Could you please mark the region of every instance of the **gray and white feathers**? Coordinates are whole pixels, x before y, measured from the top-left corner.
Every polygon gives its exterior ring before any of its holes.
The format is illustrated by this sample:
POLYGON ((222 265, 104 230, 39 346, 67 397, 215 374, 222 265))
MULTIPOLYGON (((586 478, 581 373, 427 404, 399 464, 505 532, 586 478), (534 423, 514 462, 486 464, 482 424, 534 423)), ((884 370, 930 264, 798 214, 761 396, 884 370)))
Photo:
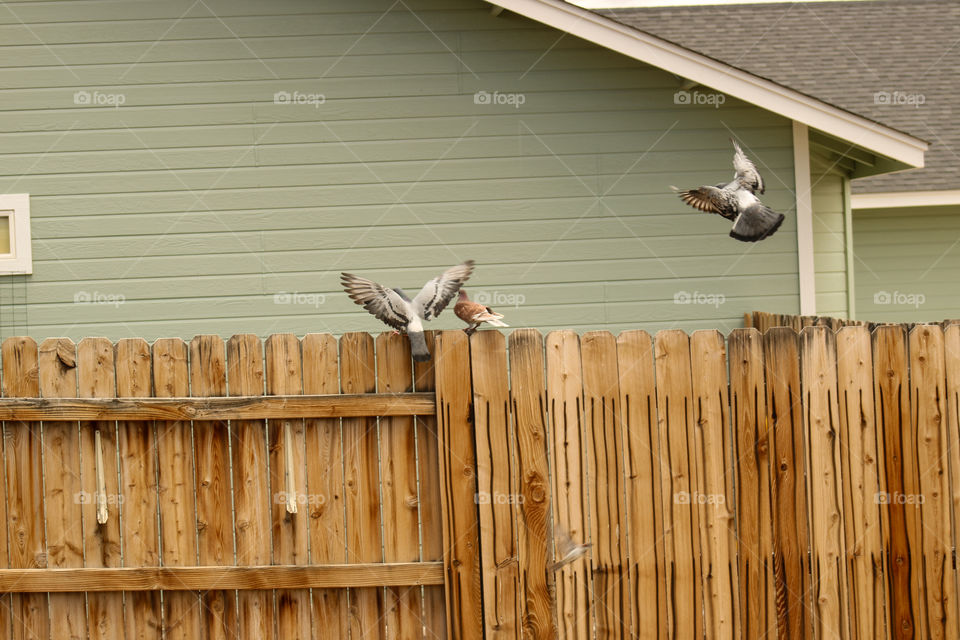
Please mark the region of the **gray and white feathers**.
POLYGON ((443 273, 427 282, 412 301, 401 288, 389 288, 365 278, 349 273, 341 273, 341 282, 348 295, 356 304, 361 305, 370 313, 396 330, 406 332, 409 337, 413 358, 418 361, 430 360, 430 354, 423 331, 423 323, 437 317, 457 293, 462 285, 471 276, 475 262, 468 260, 461 264, 447 269, 443 273))
POLYGON ((770 236, 778 229, 784 219, 784 215, 776 212, 762 203, 755 193, 763 194, 765 189, 762 178, 753 163, 743 152, 737 143, 732 140, 735 150, 733 162, 735 170, 734 180, 726 184, 710 185, 684 191, 677 190, 680 198, 687 204, 701 211, 718 214, 735 222, 729 236, 742 241, 749 242, 758 241, 770 236))

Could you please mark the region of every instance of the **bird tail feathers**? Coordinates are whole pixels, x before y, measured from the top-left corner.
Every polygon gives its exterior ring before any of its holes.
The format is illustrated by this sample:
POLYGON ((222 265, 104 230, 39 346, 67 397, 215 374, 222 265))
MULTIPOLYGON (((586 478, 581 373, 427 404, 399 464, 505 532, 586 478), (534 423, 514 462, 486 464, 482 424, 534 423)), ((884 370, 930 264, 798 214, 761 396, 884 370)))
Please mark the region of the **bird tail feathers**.
POLYGON ((492 318, 485 321, 492 326, 501 327, 509 327, 509 325, 496 318, 492 318))
POLYGON ((408 331, 408 335, 410 342, 412 355, 414 360, 420 362, 430 361, 431 356, 426 341, 424 333, 421 331, 408 331))
POLYGON ((730 233, 730 237, 746 242, 755 242, 767 238, 776 231, 784 220, 784 215, 779 213, 761 204, 755 204, 744 211, 738 216, 730 233))

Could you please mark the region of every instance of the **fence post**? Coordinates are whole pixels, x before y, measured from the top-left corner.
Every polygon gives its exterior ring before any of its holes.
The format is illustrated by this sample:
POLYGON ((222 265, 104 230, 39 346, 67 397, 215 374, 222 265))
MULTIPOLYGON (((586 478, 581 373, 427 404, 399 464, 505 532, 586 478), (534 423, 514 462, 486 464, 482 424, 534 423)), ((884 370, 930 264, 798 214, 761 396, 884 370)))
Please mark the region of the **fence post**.
POLYGON ((433 357, 435 361, 441 494, 441 506, 445 554, 444 559, 448 637, 466 640, 483 638, 480 563, 478 533, 478 519, 475 501, 476 489, 470 360, 468 338, 462 331, 445 331, 438 334, 433 357))

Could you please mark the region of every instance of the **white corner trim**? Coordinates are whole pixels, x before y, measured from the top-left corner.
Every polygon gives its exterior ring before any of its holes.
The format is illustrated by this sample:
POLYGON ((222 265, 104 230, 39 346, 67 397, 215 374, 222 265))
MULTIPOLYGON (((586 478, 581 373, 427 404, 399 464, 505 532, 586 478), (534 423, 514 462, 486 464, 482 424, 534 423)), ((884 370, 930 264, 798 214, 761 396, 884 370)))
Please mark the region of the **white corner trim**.
POLYGON ((32 274, 32 255, 30 221, 30 211, 29 194, 0 194, 0 212, 10 212, 10 254, 0 254, 0 275, 23 274, 32 274))
POLYGON ((908 207, 938 206, 951 205, 960 205, 960 188, 955 190, 888 192, 855 194, 851 195, 851 204, 853 209, 874 209, 908 207))
POLYGON ((845 140, 881 155, 917 168, 923 167, 924 157, 928 144, 922 140, 848 112, 806 95, 724 63, 560 0, 487 0, 492 4, 691 80, 845 140))
POLYGON ((804 123, 793 121, 793 137, 796 209, 800 311, 800 315, 816 315, 816 289, 814 255, 811 185, 808 127, 804 123))

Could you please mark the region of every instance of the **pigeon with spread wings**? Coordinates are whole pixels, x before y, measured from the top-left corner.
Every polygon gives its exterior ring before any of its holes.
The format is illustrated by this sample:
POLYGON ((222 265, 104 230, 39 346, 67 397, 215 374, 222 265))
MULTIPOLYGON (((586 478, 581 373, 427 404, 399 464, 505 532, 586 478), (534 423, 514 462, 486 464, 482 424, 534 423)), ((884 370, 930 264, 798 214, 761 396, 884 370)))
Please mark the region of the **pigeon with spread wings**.
POLYGON ((409 337, 414 360, 425 361, 431 359, 424 334, 423 323, 437 317, 458 292, 461 286, 470 276, 474 267, 474 262, 469 260, 461 264, 450 268, 428 282, 412 300, 399 288, 389 288, 367 279, 350 273, 341 273, 341 282, 349 297, 383 322, 397 330, 406 332, 409 337))
POLYGON ((736 239, 747 242, 755 242, 768 237, 776 231, 784 220, 784 216, 763 204, 755 194, 764 193, 765 187, 762 179, 754 164, 746 156, 737 143, 733 141, 735 149, 734 161, 735 175, 733 180, 727 184, 709 185, 684 191, 674 189, 685 203, 701 211, 718 214, 735 223, 729 235, 736 239))

